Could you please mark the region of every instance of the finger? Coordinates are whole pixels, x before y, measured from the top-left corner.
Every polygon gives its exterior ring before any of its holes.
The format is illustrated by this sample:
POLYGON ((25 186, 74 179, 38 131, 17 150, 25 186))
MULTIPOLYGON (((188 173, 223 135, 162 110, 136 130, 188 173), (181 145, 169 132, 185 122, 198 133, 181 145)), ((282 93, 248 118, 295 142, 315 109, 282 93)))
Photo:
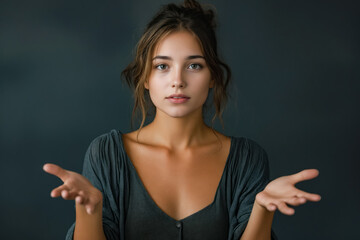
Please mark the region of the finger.
POLYGON ((95 208, 95 205, 93 199, 87 199, 87 203, 85 205, 86 212, 90 215, 94 212, 95 208))
POLYGON ((68 190, 68 188, 64 185, 62 185, 52 190, 50 194, 52 198, 58 197, 60 196, 62 191, 64 190, 68 190))
MULTIPOLYGON (((269 195, 264 192, 261 192, 256 195, 256 200, 258 203, 260 205, 266 208, 270 211, 271 211, 270 209, 273 209, 273 207, 270 207, 272 199, 271 198, 269 195), (269 210, 269 206, 270 208, 269 210)), ((275 205, 275 209, 276 211, 276 207, 275 205)))
POLYGON ((75 195, 74 198, 75 202, 81 205, 85 205, 84 206, 90 203, 90 200, 88 194, 87 195, 84 191, 80 191, 76 193, 76 197, 75 195))
POLYGON ((43 166, 43 170, 48 173, 54 175, 58 177, 64 182, 66 178, 67 174, 67 171, 59 166, 54 164, 53 164, 48 163, 43 166))
POLYGON ((61 191, 61 197, 66 200, 74 200, 78 195, 78 193, 73 191, 69 191, 68 189, 65 189, 61 191))
POLYGON ((85 203, 84 202, 84 198, 82 196, 78 195, 78 197, 77 195, 75 199, 76 203, 81 204, 85 203))
POLYGON ((94 207, 90 204, 86 206, 85 207, 87 212, 90 216, 94 211, 94 207))
POLYGON ((271 212, 276 211, 277 208, 276 205, 272 204, 268 204, 266 208, 267 208, 267 210, 271 212))
POLYGON ((86 201, 87 197, 83 194, 83 191, 77 191, 65 189, 63 194, 63 192, 61 192, 61 196, 66 200, 76 200, 76 199, 79 195, 82 199, 82 203, 80 204, 85 204, 87 200, 86 201))
POLYGON ((307 199, 302 197, 294 197, 292 198, 291 198, 287 200, 286 199, 286 203, 291 205, 294 206, 298 206, 306 203, 307 199))
POLYGON ((94 195, 86 199, 85 210, 86 208, 87 213, 91 215, 92 214, 95 212, 95 207, 96 209, 97 205, 101 200, 100 201, 99 196, 94 196, 94 195))
POLYGON ((69 197, 69 191, 66 189, 65 189, 61 191, 61 197, 66 200, 70 200, 69 197))
POLYGON ((286 215, 293 215, 295 212, 296 211, 292 208, 288 207, 285 203, 286 202, 280 202, 277 206, 278 210, 282 213, 286 215))
POLYGON ((302 191, 298 191, 300 192, 295 195, 300 198, 305 198, 307 200, 311 201, 316 202, 321 200, 321 196, 318 194, 310 193, 302 191))
POLYGON ((261 206, 266 208, 267 210, 272 212, 276 210, 277 208, 275 204, 272 204, 272 199, 263 192, 262 192, 258 194, 257 193, 256 200, 261 206))
POLYGON ((301 171, 295 174, 289 176, 291 180, 294 185, 299 182, 312 179, 318 176, 319 175, 319 171, 316 169, 308 169, 301 171))
POLYGON ((82 191, 77 192, 77 195, 75 197, 75 201, 78 203, 83 205, 88 203, 88 198, 84 191, 80 190, 82 191))

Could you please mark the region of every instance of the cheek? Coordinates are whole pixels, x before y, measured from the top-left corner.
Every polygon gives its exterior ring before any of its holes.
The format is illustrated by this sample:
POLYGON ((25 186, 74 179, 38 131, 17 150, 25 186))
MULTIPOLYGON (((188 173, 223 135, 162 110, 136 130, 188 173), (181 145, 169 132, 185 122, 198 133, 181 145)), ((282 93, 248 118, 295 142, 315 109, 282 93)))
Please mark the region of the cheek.
POLYGON ((199 79, 199 81, 194 81, 194 89, 196 89, 196 91, 202 94, 206 93, 206 94, 208 93, 210 88, 211 88, 211 81, 207 79, 209 79, 210 78, 206 78, 204 79, 199 79))
POLYGON ((198 104, 204 104, 209 94, 209 90, 210 90, 208 82, 201 82, 194 84, 192 90, 193 88, 193 96, 196 97, 198 104))
POLYGON ((148 86, 149 94, 151 99, 154 104, 165 96, 163 96, 164 92, 164 87, 162 83, 158 81, 149 81, 148 86))
POLYGON ((161 92, 161 89, 163 89, 163 85, 162 87, 161 83, 154 81, 150 81, 148 85, 149 87, 149 91, 153 93, 161 92))

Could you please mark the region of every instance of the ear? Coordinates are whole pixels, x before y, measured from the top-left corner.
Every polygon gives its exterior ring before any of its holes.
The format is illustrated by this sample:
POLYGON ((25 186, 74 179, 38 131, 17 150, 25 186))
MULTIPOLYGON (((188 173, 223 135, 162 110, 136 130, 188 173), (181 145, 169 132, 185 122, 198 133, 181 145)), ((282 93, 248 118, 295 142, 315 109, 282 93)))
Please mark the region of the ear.
POLYGON ((145 89, 149 90, 149 88, 148 81, 145 81, 144 84, 145 89))

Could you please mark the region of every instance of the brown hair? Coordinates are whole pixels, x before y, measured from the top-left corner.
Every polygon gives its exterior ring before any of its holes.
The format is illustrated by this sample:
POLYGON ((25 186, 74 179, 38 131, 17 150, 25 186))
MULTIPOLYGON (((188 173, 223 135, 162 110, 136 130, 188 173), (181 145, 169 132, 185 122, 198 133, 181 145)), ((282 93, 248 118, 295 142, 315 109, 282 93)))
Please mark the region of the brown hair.
POLYGON ((134 94, 135 102, 133 110, 132 120, 138 109, 141 111, 142 117, 140 130, 144 125, 149 108, 153 106, 149 96, 149 92, 145 88, 144 84, 148 79, 150 75, 152 67, 152 63, 151 58, 157 43, 166 36, 175 31, 186 30, 193 34, 198 40, 203 51, 205 60, 210 70, 211 76, 214 81, 213 90, 213 102, 215 106, 215 113, 212 119, 213 123, 217 116, 222 123, 221 116, 228 97, 227 90, 231 75, 230 68, 223 62, 219 58, 217 51, 217 42, 214 30, 216 26, 214 18, 214 12, 210 9, 204 10, 198 2, 194 0, 185 0, 182 5, 169 4, 162 7, 149 23, 146 28, 136 47, 135 59, 123 70, 122 75, 130 87, 134 89, 134 94))

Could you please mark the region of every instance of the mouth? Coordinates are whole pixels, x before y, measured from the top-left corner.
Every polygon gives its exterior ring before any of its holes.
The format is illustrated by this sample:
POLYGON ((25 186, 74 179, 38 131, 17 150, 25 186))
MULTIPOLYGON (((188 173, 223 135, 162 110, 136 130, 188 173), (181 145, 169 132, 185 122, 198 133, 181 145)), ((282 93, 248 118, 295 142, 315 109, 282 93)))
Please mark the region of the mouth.
POLYGON ((182 94, 173 94, 165 98, 168 99, 189 99, 191 98, 187 96, 182 94))
POLYGON ((165 98, 168 100, 172 103, 176 104, 188 102, 187 101, 191 98, 187 96, 182 94, 174 94, 172 95, 171 95, 165 98))

